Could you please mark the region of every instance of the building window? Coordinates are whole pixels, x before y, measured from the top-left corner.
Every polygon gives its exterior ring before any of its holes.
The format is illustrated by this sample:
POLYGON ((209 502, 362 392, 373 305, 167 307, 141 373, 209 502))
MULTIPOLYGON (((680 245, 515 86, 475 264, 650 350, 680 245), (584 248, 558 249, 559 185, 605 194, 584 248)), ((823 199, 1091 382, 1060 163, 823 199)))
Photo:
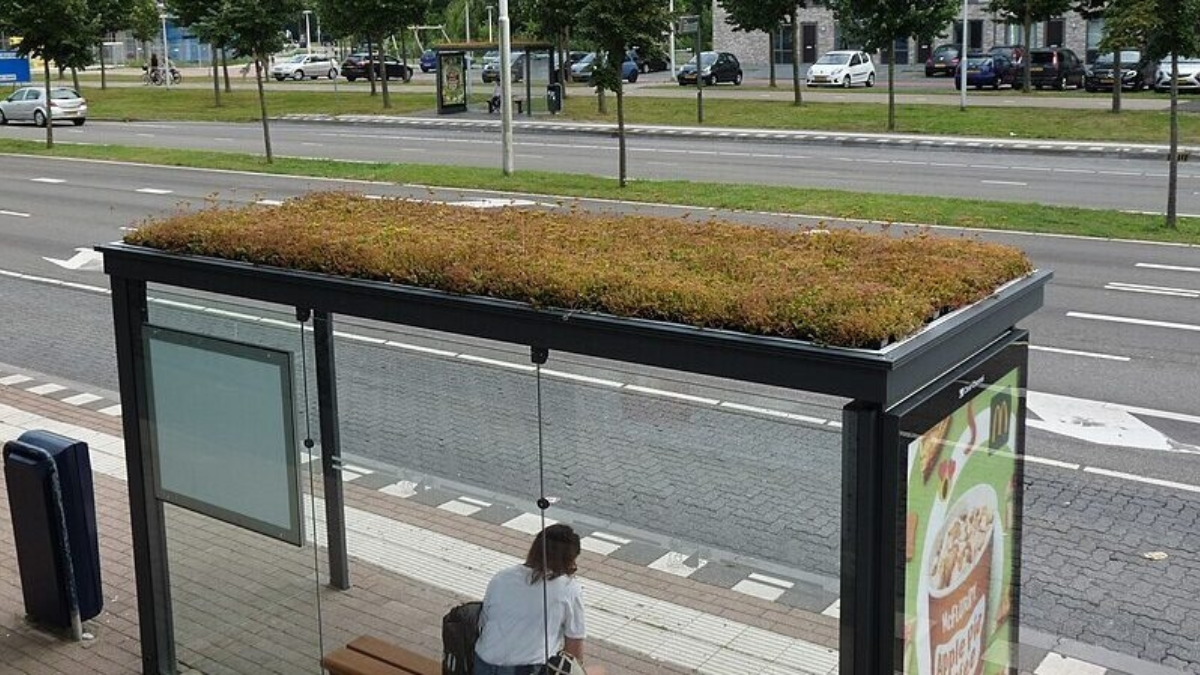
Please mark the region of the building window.
POLYGON ((1100 19, 1088 19, 1086 29, 1086 60, 1090 63, 1095 61, 1099 54, 1099 46, 1103 36, 1104 21, 1101 17, 1100 19))
POLYGON ((793 59, 792 49, 794 33, 790 24, 781 24, 779 28, 775 31, 773 40, 774 46, 773 51, 776 64, 791 64, 793 59))

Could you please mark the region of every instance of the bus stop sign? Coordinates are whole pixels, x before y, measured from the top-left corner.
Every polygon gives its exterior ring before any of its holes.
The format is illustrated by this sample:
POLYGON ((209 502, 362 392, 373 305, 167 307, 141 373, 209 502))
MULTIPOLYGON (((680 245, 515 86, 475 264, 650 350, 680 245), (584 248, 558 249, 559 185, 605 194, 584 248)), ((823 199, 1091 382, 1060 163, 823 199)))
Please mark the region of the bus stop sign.
POLYGON ((681 34, 695 34, 699 32, 700 28, 700 15, 686 15, 678 18, 677 22, 676 33, 681 34))
POLYGON ((0 83, 12 84, 27 83, 31 81, 30 65, 27 59, 19 56, 15 51, 0 51, 0 83))

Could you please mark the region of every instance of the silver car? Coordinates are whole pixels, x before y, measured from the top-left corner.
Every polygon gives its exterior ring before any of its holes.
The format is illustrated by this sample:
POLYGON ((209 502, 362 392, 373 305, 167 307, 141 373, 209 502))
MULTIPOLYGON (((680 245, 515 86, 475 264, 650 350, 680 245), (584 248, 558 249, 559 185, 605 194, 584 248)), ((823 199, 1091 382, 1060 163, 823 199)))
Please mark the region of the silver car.
POLYGON ((48 118, 54 121, 69 120, 76 126, 82 126, 86 121, 88 110, 86 101, 75 90, 68 87, 52 87, 50 91, 50 115, 47 111, 44 87, 26 87, 17 90, 0 102, 0 124, 6 124, 10 121, 32 121, 38 126, 45 126, 48 118))
POLYGON ((331 80, 336 79, 339 73, 337 65, 329 55, 319 54, 297 54, 275 64, 271 69, 271 74, 278 82, 290 78, 295 80, 314 79, 325 77, 331 80))
MULTIPOLYGON (((1177 83, 1179 91, 1200 91, 1200 58, 1179 57, 1178 62, 1179 71, 1177 83)), ((1160 62, 1156 75, 1155 90, 1161 93, 1169 91, 1171 87, 1172 73, 1172 63, 1169 57, 1160 62)))

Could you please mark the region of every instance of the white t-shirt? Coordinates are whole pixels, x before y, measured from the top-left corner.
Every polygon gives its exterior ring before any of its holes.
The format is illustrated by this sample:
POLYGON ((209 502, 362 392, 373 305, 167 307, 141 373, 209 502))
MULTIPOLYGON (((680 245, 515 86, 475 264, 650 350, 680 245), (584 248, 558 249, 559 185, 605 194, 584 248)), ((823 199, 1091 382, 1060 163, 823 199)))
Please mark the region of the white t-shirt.
POLYGON ((562 650, 564 638, 579 639, 586 637, 581 587, 577 580, 569 576, 561 576, 546 583, 546 595, 548 599, 548 615, 543 612, 543 582, 531 583, 533 571, 522 564, 499 571, 489 582, 484 598, 481 619, 482 631, 476 646, 476 654, 490 665, 511 666, 541 664, 545 662, 545 626, 549 627, 550 654, 562 650), (549 617, 544 625, 543 616, 549 617))

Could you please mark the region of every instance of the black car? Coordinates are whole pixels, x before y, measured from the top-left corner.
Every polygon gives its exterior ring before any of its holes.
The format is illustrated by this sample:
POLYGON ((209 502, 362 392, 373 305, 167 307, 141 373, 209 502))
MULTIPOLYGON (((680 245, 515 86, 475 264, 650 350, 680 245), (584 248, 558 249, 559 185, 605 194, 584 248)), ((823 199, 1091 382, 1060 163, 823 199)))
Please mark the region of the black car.
POLYGON ((960 50, 957 45, 949 44, 944 44, 937 47, 930 55, 926 61, 925 72, 926 77, 933 77, 939 74, 953 76, 957 69, 960 61, 960 50))
MULTIPOLYGON (((1132 50, 1121 50, 1121 85, 1123 90, 1140 91, 1154 86, 1157 67, 1154 61, 1144 57, 1140 51, 1132 50)), ((1086 72, 1085 79, 1085 89, 1090 92, 1105 90, 1111 91, 1117 78, 1114 73, 1115 57, 1113 53, 1101 54, 1086 72)))
MULTIPOLYGON (((700 55, 701 66, 699 76, 703 78, 704 86, 710 86, 723 82, 729 82, 735 85, 740 85, 743 80, 743 72, 739 61, 734 54, 726 52, 704 52, 700 55)), ((692 57, 680 70, 676 78, 680 86, 695 85, 698 79, 696 58, 692 57)))
MULTIPOLYGON (((368 70, 371 66, 372 61, 370 56, 366 53, 354 53, 347 57, 342 64, 341 73, 348 81, 353 82, 360 78, 368 79, 368 70)), ((382 59, 386 69, 387 79, 392 80, 400 80, 407 82, 411 80, 414 70, 393 57, 387 56, 382 59)), ((373 69, 375 78, 380 79, 381 68, 377 62, 373 69)), ((380 57, 375 55, 376 62, 380 57)))
POLYGON ((1049 86, 1062 91, 1069 86, 1084 87, 1085 83, 1086 71, 1082 62, 1074 52, 1069 49, 1057 47, 1030 50, 1029 56, 1031 84, 1039 90, 1049 86))
POLYGON ((640 73, 657 72, 667 70, 670 66, 665 56, 652 54, 648 55, 644 54, 642 49, 636 48, 630 51, 630 58, 636 62, 640 73))
POLYGON ((1026 49, 1024 45, 995 45, 987 51, 987 54, 993 56, 1001 56, 1005 58, 1013 64, 1018 65, 1022 65, 1026 49))

